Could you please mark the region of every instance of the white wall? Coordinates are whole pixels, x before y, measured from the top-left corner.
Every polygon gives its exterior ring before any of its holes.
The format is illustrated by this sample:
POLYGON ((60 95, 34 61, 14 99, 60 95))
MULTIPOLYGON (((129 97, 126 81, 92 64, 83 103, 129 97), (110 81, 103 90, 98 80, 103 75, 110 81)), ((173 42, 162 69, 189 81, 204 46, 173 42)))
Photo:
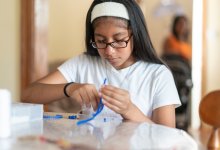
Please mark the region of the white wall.
POLYGON ((207 93, 213 90, 220 89, 220 68, 219 63, 220 65, 220 58, 219 60, 220 54, 220 22, 219 20, 220 16, 220 12, 219 5, 220 7, 220 2, 219 0, 215 0, 209 1, 207 0, 207 38, 206 36, 207 42, 207 48, 206 52, 207 62, 206 67, 207 65, 206 75, 207 79, 206 80, 206 93, 207 93))
POLYGON ((20 93, 19 95, 20 89, 19 91, 20 85, 20 44, 19 46, 20 40, 20 1, 8 0, 4 1, 0 1, 0 88, 4 88, 9 89, 12 95, 12 99, 17 101, 18 99, 19 101, 20 93))
MULTIPOLYGON (((159 55, 160 53, 161 55, 161 49, 164 38, 170 33, 171 26, 174 13, 171 12, 157 17, 153 14, 156 14, 154 13, 156 9, 162 0, 143 0, 142 5, 143 5, 142 8, 144 12, 147 24, 151 39, 155 48, 159 55)), ((183 10, 183 13, 187 16, 189 21, 189 25, 191 26, 192 20, 192 0, 175 0, 175 2, 178 6, 179 4, 183 10)), ((169 0, 172 1, 174 0, 169 0)))
POLYGON ((85 24, 86 14, 89 7, 91 3, 91 1, 79 0, 80 1, 70 0, 49 0, 49 51, 48 58, 49 62, 53 62, 57 60, 65 60, 71 57, 80 53, 85 50, 84 42, 85 32, 85 24))

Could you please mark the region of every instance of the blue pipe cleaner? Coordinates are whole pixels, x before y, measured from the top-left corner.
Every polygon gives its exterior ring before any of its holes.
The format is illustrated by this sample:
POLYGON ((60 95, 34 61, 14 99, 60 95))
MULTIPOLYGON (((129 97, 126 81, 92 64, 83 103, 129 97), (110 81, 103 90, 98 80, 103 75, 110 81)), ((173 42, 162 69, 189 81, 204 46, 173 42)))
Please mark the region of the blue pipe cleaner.
MULTIPOLYGON (((84 120, 79 120, 77 123, 77 125, 81 125, 86 123, 92 120, 98 115, 100 114, 104 107, 104 105, 102 101, 102 97, 100 97, 100 98, 97 110, 92 116, 92 117, 89 118, 84 120)), ((104 86, 106 84, 106 80, 107 80, 105 77, 103 84, 104 86)))

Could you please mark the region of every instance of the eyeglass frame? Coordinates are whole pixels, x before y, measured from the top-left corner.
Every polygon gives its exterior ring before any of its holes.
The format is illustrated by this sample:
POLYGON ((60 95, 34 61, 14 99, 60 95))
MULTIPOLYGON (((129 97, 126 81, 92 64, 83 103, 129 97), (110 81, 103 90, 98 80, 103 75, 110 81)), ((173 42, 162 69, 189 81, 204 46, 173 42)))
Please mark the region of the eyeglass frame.
POLYGON ((112 47, 113 48, 126 48, 128 44, 128 43, 130 40, 132 36, 132 33, 129 37, 128 35, 129 39, 124 41, 123 40, 117 42, 125 42, 127 44, 123 47, 116 47, 112 44, 114 43, 118 43, 116 42, 118 41, 115 41, 107 43, 103 42, 104 45, 105 43, 105 47, 101 48, 98 48, 96 42, 91 42, 92 47, 98 49, 105 49, 109 46, 108 45, 112 47), (94 46, 94 44, 95 44, 95 45, 94 46))

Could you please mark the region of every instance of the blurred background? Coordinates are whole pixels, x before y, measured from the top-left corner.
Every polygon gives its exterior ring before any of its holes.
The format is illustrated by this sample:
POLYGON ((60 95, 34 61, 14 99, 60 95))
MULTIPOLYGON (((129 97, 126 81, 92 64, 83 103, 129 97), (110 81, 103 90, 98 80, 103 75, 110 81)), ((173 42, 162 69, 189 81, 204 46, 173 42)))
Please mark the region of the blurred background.
MULTIPOLYGON (((79 54, 85 50, 84 42, 85 28, 85 21, 86 13, 92 1, 56 0, 9 0, 0 2, 0 88, 5 88, 11 90, 13 101, 20 101, 20 93, 29 83, 34 81, 52 71, 60 64, 67 59, 79 54)), ((220 89, 220 69, 218 65, 220 53, 219 49, 220 45, 220 23, 217 18, 220 18, 220 1, 216 0, 164 0, 137 0, 145 16, 149 32, 154 46, 160 56, 162 52, 162 44, 166 36, 170 34, 173 16, 179 14, 183 14, 188 17, 189 29, 189 44, 192 45, 192 61, 191 59, 193 85, 190 106, 190 125, 195 128, 199 127, 200 123, 198 112, 198 106, 202 96, 215 89, 220 89)))

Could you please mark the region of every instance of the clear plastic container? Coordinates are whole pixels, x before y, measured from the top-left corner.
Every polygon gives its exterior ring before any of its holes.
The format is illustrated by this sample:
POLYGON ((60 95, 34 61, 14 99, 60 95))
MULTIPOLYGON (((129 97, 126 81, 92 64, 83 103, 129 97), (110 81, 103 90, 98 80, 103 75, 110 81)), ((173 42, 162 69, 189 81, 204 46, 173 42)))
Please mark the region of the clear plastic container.
POLYGON ((11 114, 12 122, 13 124, 17 123, 21 123, 31 121, 42 120, 43 118, 43 106, 42 104, 38 104, 22 103, 13 103, 12 106, 11 114))

